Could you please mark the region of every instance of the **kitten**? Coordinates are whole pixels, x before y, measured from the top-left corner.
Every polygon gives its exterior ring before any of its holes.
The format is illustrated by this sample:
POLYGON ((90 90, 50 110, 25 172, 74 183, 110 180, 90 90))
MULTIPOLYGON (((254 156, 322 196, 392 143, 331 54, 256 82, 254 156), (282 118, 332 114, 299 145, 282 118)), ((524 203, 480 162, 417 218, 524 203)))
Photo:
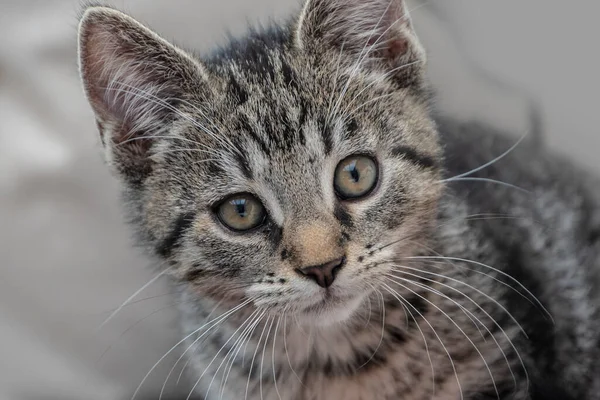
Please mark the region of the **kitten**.
POLYGON ((199 58, 173 45, 120 11, 100 6, 86 8, 79 29, 80 68, 86 95, 94 111, 108 163, 122 183, 128 211, 140 239, 182 290, 181 321, 185 337, 175 347, 186 350, 194 386, 189 396, 201 399, 600 399, 600 316, 597 294, 600 245, 600 188, 598 180, 523 140, 517 143, 482 126, 434 116, 430 109, 431 94, 425 78, 425 53, 416 36, 404 0, 310 0, 290 23, 253 32, 208 56, 199 58))

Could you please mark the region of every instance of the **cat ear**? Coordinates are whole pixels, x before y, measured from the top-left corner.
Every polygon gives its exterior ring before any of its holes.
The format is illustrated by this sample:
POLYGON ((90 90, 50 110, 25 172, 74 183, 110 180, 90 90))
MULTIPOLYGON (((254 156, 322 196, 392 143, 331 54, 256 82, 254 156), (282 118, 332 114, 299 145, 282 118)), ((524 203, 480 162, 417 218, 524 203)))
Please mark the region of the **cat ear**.
POLYGON ((178 104, 191 94, 201 92, 206 80, 206 75, 200 63, 127 15, 108 7, 91 7, 86 10, 79 25, 79 56, 80 72, 87 97, 95 114, 102 141, 107 153, 107 158, 120 174, 135 180, 143 179, 151 169, 152 165, 147 153, 153 144, 153 138, 165 132, 176 117, 178 104))
POLYGON ((425 52, 414 31, 406 4, 404 0, 308 0, 297 23, 295 34, 295 42, 298 47, 318 52, 323 46, 341 51, 365 68, 377 68, 389 74, 403 86, 408 86, 421 80, 426 58, 425 52))

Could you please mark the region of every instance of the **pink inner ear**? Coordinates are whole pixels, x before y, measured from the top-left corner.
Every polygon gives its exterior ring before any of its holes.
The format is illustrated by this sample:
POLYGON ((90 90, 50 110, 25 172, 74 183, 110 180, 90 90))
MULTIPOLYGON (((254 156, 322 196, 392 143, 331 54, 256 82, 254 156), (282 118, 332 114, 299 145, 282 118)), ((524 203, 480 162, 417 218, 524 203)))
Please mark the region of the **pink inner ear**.
POLYGON ((388 58, 394 59, 401 56, 405 54, 408 50, 409 45, 407 40, 403 38, 397 38, 391 41, 390 41, 386 49, 388 58))
POLYGON ((83 76, 90 100, 94 109, 99 117, 104 120, 112 119, 112 117, 118 117, 118 115, 113 115, 115 111, 114 95, 108 92, 109 83, 114 74, 113 70, 117 64, 118 57, 111 34, 105 32, 104 29, 91 23, 86 28, 86 34, 83 39, 82 48, 82 68, 83 76))
MULTIPOLYGON (((130 130, 134 127, 131 119, 135 114, 137 106, 144 102, 125 92, 129 89, 125 86, 119 85, 117 81, 122 80, 129 80, 134 83, 139 72, 130 58, 128 44, 125 40, 118 44, 114 43, 117 39, 113 33, 106 31, 107 27, 93 24, 89 24, 82 45, 82 69, 90 102, 96 114, 102 141, 106 144, 107 139, 116 144, 120 144, 137 135, 130 130), (111 130, 111 139, 105 137, 106 127, 111 130)), ((149 149, 150 143, 144 143, 141 139, 135 142, 131 142, 131 147, 142 151, 149 149)))

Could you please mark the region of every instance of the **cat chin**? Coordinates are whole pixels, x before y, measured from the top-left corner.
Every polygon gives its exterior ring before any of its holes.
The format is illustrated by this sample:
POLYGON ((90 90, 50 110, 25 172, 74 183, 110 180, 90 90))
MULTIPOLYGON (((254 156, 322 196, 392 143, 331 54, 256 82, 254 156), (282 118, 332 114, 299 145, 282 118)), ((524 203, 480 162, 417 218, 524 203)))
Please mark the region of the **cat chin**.
POLYGON ((337 324, 346 322, 352 318, 359 309, 364 300, 365 295, 361 295, 348 298, 335 300, 327 299, 317 306, 313 306, 298 315, 298 320, 303 324, 319 327, 328 327, 337 324))

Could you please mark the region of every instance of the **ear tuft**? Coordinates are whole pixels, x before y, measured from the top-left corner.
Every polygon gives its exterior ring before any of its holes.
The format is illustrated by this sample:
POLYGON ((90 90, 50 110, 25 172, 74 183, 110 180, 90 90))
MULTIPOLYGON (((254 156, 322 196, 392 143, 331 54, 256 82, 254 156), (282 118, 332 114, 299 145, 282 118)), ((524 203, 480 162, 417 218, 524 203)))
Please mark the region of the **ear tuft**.
POLYGON ((370 67, 386 70, 400 83, 405 86, 420 82, 426 59, 425 52, 419 41, 413 28, 409 13, 404 0, 308 0, 297 23, 295 34, 295 41, 297 46, 308 51, 320 52, 323 48, 336 49, 343 52, 366 69, 370 67))
POLYGON ((132 18, 112 8, 96 6, 85 10, 79 25, 79 66, 85 92, 95 114, 103 143, 106 149, 109 161, 115 165, 121 173, 139 178, 145 176, 151 168, 147 157, 155 136, 166 130, 177 116, 177 105, 191 94, 201 92, 205 82, 206 76, 200 63, 132 18))

